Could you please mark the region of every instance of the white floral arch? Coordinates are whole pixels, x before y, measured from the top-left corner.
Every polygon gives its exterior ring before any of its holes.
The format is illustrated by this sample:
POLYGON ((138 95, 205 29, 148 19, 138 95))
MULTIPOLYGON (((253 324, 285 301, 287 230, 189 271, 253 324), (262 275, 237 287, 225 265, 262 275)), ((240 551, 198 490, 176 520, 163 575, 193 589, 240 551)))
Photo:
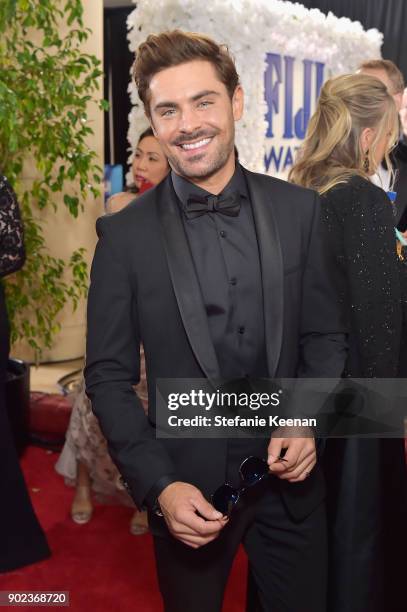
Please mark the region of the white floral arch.
MULTIPOLYGON (((266 123, 265 116, 267 108, 264 97, 264 76, 266 65, 266 54, 271 52, 293 57, 297 60, 309 59, 324 63, 331 76, 346 72, 353 72, 363 60, 379 57, 383 36, 375 29, 365 31, 360 23, 344 18, 337 18, 331 12, 327 15, 316 9, 308 9, 300 4, 276 0, 134 0, 138 7, 128 16, 129 42, 130 50, 135 52, 138 46, 149 34, 175 28, 204 33, 213 37, 216 41, 227 44, 236 60, 237 67, 246 96, 244 117, 237 127, 236 141, 242 163, 251 170, 264 172, 264 163, 266 123)), ((138 136, 146 124, 143 108, 134 84, 130 83, 129 90, 133 107, 129 117, 128 137, 132 150, 136 145, 138 136)))

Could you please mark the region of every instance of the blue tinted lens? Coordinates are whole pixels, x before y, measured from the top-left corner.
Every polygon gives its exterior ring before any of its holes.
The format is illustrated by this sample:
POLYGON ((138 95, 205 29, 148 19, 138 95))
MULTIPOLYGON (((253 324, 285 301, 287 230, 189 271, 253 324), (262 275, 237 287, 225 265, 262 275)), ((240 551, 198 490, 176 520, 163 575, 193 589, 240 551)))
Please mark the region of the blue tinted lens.
POLYGON ((212 505, 220 512, 224 515, 229 515, 232 509, 237 502, 239 498, 239 491, 230 486, 231 485, 224 484, 216 490, 212 497, 212 505))
POLYGON ((242 464, 239 471, 242 479, 245 485, 250 486, 258 482, 267 475, 269 471, 267 462, 262 459, 255 457, 248 457, 242 464))

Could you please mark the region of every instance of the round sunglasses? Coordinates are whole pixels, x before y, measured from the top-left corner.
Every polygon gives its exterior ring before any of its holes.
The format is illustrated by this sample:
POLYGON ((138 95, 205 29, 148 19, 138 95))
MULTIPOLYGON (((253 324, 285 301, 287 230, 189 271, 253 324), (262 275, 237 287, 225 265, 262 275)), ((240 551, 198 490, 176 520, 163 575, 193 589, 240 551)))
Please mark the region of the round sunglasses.
POLYGON ((267 462, 263 459, 249 455, 241 464, 239 468, 239 473, 241 481, 241 486, 236 489, 226 482, 215 491, 211 497, 211 502, 214 507, 225 516, 230 516, 230 514, 244 492, 249 488, 257 484, 269 475, 269 468, 267 462))

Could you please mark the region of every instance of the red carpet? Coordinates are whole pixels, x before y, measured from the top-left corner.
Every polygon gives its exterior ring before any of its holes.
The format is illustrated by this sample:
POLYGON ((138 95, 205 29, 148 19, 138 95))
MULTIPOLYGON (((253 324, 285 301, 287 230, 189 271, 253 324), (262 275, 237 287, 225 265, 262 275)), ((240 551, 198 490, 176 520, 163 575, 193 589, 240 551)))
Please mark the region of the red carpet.
MULTIPOLYGON (((91 522, 82 526, 75 525, 68 516, 72 492, 54 470, 57 455, 36 447, 29 447, 22 461, 23 469, 37 515, 46 533, 53 554, 49 560, 0 576, 0 590, 54 590, 70 592, 70 609, 76 612, 158 612, 162 609, 155 575, 151 536, 133 536, 127 531, 132 509, 118 506, 96 506, 91 522)), ((244 553, 240 552, 234 564, 225 600, 224 612, 243 612, 244 608, 246 581, 246 561, 244 553)), ((25 610, 39 610, 28 605, 25 610)))

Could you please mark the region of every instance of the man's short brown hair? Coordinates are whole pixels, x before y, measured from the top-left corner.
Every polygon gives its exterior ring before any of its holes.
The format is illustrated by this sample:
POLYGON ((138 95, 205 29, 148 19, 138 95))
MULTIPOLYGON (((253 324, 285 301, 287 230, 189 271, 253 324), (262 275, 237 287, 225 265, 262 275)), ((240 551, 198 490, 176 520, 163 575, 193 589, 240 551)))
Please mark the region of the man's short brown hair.
POLYGON ((392 84, 393 90, 390 94, 393 95, 400 93, 403 93, 405 86, 404 78, 402 73, 399 69, 391 60, 381 59, 376 59, 370 60, 364 62, 359 66, 359 70, 383 70, 387 75, 389 79, 392 84))
POLYGON ((150 115, 149 104, 150 93, 149 87, 152 77, 161 70, 195 60, 202 60, 210 62, 213 66, 220 80, 226 87, 231 98, 239 82, 239 78, 233 59, 225 45, 220 45, 205 35, 177 30, 162 32, 158 35, 152 34, 138 47, 133 68, 133 74, 139 96, 143 103, 147 115, 150 115))

